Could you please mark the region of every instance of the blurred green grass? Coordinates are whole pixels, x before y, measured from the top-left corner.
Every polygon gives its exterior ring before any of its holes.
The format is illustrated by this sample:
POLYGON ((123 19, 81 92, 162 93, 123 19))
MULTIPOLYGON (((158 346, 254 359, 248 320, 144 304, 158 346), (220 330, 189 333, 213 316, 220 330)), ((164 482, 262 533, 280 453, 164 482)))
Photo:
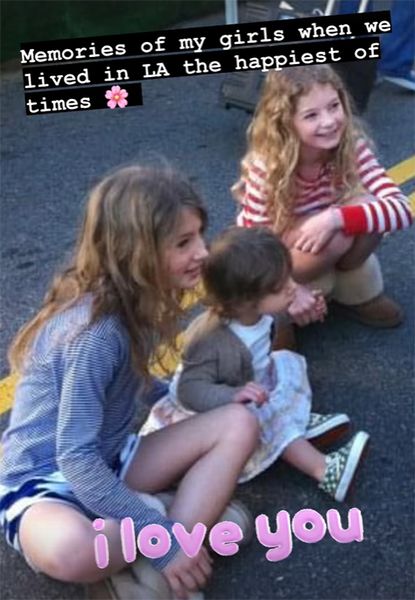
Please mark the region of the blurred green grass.
POLYGON ((20 60, 20 43, 70 38, 141 32, 161 29, 189 19, 203 16, 223 9, 223 0, 94 0, 1 0, 0 5, 1 27, 1 38, 0 59, 2 63, 13 59, 20 60))

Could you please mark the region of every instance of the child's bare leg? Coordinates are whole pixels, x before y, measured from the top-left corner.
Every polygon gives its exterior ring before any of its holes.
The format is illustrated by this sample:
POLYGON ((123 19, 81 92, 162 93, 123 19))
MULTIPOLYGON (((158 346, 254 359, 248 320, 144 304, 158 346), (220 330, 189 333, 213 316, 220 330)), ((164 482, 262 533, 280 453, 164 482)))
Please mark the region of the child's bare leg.
MULTIPOLYGON (((126 482, 133 489, 150 492, 160 491, 182 478, 176 498, 170 510, 170 516, 190 528, 197 522, 203 522, 208 526, 214 523, 231 497, 238 477, 243 466, 256 447, 259 433, 256 419, 245 407, 238 405, 228 405, 191 418, 143 438, 137 453, 127 473, 126 482)), ((93 541, 96 534, 89 519, 74 508, 55 502, 38 502, 24 513, 19 531, 22 548, 25 555, 34 566, 49 576, 60 580, 84 583, 97 581, 119 570, 125 565, 121 549, 119 523, 106 519, 104 532, 108 539, 110 563, 106 570, 99 569, 95 562, 93 541)))
POLYGON ((152 493, 165 489, 182 477, 174 501, 169 510, 169 517, 191 528, 197 522, 202 522, 209 527, 219 517, 231 496, 242 468, 256 447, 258 438, 258 425, 256 419, 245 407, 238 405, 228 405, 191 418, 144 437, 141 442, 137 454, 130 467, 126 479, 129 486, 140 491, 152 493))
POLYGON ((94 552, 94 539, 97 534, 94 530, 91 522, 87 517, 77 510, 59 502, 48 501, 35 503, 23 515, 19 531, 19 538, 24 554, 31 564, 42 572, 56 579, 67 582, 90 583, 103 579, 118 571, 126 565, 122 553, 119 522, 112 520, 105 519, 105 528, 103 532, 107 536, 109 545, 109 566, 104 570, 97 567, 94 552))
POLYGON ((292 247, 290 249, 293 266, 293 278, 299 283, 306 284, 321 276, 337 264, 339 260, 350 248, 353 242, 354 237, 345 236, 342 232, 337 232, 330 241, 318 254, 314 254, 300 251, 292 247))
POLYGON ((295 222, 292 228, 282 235, 282 242, 289 248, 293 264, 293 278, 299 283, 305 284, 310 282, 324 274, 334 266, 351 248, 354 241, 353 237, 344 235, 342 232, 337 232, 330 241, 318 254, 314 254, 297 250, 294 246, 300 234, 301 226, 307 221, 309 217, 299 217, 295 222))
POLYGON ((379 244, 382 238, 382 234, 375 234, 370 234, 360 235, 353 238, 353 243, 351 247, 341 258, 336 264, 336 268, 343 270, 350 270, 358 268, 372 254, 379 244))
POLYGON ((281 457, 287 462, 309 476, 320 482, 324 479, 326 468, 326 456, 315 448, 312 444, 303 438, 298 438, 288 445, 281 457))

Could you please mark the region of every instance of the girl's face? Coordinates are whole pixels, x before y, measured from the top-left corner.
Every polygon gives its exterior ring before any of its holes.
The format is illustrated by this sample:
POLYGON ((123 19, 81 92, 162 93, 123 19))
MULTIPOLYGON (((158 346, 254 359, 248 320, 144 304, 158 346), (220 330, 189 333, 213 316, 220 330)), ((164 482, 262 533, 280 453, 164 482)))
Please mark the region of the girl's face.
POLYGON ((302 145, 302 150, 330 150, 336 148, 340 142, 341 138, 346 126, 346 116, 340 99, 338 93, 331 84, 315 84, 308 93, 299 97, 296 108, 293 120, 294 128, 302 145))
POLYGON ((169 287, 173 289, 192 289, 200 280, 202 264, 208 253, 203 239, 202 222, 198 214, 193 210, 185 208, 182 213, 179 225, 173 233, 171 238, 167 243, 163 251, 162 262, 165 273, 167 274, 169 287))
POLYGON ((276 291, 268 294, 257 303, 256 308, 259 315, 272 314, 277 314, 285 312, 293 301, 295 296, 295 292, 296 286, 291 277, 288 277, 287 281, 282 288, 280 288, 276 291))

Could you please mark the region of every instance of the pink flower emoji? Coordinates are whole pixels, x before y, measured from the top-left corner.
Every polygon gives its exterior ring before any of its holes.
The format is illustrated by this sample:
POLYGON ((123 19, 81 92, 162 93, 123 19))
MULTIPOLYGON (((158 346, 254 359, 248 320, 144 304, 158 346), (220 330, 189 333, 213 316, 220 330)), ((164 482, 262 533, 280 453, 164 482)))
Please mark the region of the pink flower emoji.
POLYGON ((108 90, 105 94, 105 98, 108 99, 107 106, 111 109, 115 109, 117 105, 121 108, 124 108, 128 103, 126 99, 128 93, 125 89, 121 89, 120 86, 112 86, 111 90, 108 90))

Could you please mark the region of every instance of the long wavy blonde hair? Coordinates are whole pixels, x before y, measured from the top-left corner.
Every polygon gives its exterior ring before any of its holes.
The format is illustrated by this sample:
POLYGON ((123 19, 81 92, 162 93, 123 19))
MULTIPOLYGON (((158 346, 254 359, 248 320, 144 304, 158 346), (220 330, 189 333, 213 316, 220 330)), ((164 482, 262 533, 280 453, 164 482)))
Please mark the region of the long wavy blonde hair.
MULTIPOLYGON (((270 71, 267 75, 259 102, 247 133, 248 141, 248 150, 241 163, 241 182, 247 177, 250 161, 256 156, 266 163, 267 171, 268 197, 268 213, 274 229, 279 234, 291 223, 296 195, 294 175, 299 161, 300 141, 292 124, 299 97, 308 93, 315 84, 330 84, 338 92, 346 117, 346 126, 340 144, 332 153, 330 159, 333 164, 333 186, 341 190, 339 201, 344 200, 359 187, 359 178, 356 165, 355 152, 357 138, 364 136, 360 125, 352 114, 350 98, 341 79, 332 68, 326 65, 312 65, 314 66, 286 68, 280 71, 270 71)), ((238 182, 233 189, 238 190, 238 182)))
POLYGON ((37 315, 18 332, 9 352, 9 359, 13 371, 22 371, 36 333, 51 317, 73 305, 86 294, 92 293, 91 323, 106 314, 118 314, 125 326, 131 341, 132 363, 138 374, 148 378, 150 361, 163 358, 157 355, 157 348, 172 343, 177 333, 178 318, 182 313, 180 306, 181 293, 166 287, 162 263, 163 251, 177 228, 184 208, 194 210, 200 217, 203 227, 206 223, 206 213, 200 199, 188 181, 172 170, 137 166, 120 168, 106 177, 91 190, 84 218, 71 264, 60 274, 56 276, 37 315))

